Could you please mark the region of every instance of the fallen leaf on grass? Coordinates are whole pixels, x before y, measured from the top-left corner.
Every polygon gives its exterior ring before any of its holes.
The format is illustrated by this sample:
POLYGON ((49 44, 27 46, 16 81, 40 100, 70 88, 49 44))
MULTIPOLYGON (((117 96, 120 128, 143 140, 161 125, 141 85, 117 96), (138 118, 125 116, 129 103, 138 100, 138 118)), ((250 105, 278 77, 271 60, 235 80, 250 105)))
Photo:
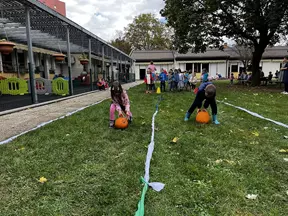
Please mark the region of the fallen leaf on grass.
POLYGON ((247 194, 246 197, 248 199, 254 200, 258 198, 256 197, 259 195, 255 194, 247 194))
POLYGON ((287 196, 288 194, 288 189, 286 192, 287 196))
POLYGON ((260 104, 255 104, 256 106, 260 106, 260 104))
POLYGON ((147 123, 143 121, 141 124, 141 125, 145 125, 147 123))
POLYGON ((268 128, 269 127, 264 127, 264 130, 267 130, 268 128))
POLYGON ((284 136, 284 139, 288 139, 288 136, 284 136))
POLYGON ((234 161, 226 160, 224 161, 231 165, 235 165, 236 163, 234 161))
POLYGON ((252 134, 258 137, 259 135, 259 133, 257 132, 252 132, 252 134))
POLYGON ((66 134, 66 138, 68 136, 70 136, 70 134, 66 134))
POLYGON ((288 149, 280 149, 279 152, 282 153, 288 153, 288 149))
POLYGON ((235 161, 224 159, 225 160, 219 159, 214 162, 217 164, 219 164, 225 162, 229 164, 230 165, 234 165, 237 163, 235 161))
POLYGON ((255 93, 252 95, 257 96, 258 96, 258 93, 255 93))
POLYGON ((114 158, 118 158, 123 155, 124 155, 124 153, 120 153, 120 154, 114 157, 114 158))
POLYGON ((173 143, 177 143, 177 142, 179 139, 180 138, 176 137, 172 140, 173 143))
POLYGON ((45 177, 41 177, 38 181, 43 184, 48 181, 47 180, 45 177))
POLYGON ((184 112, 184 110, 182 109, 179 111, 184 112))
POLYGON ((284 158, 282 159, 286 162, 288 162, 288 158, 284 158))
POLYGON ((238 129, 239 131, 244 132, 244 130, 240 129, 238 129))
POLYGON ((217 164, 219 164, 223 162, 223 160, 221 159, 219 159, 214 162, 217 164))
POLYGON ((253 141, 249 143, 252 145, 256 145, 260 143, 257 141, 253 141))

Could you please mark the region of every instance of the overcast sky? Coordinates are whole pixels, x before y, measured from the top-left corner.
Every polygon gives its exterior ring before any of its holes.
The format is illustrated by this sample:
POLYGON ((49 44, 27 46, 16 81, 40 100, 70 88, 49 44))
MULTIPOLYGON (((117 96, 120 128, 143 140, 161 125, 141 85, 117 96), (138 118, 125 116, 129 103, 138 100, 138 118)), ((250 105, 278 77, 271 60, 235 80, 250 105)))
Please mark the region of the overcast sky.
POLYGON ((164 6, 164 0, 61 0, 67 4, 66 5, 67 17, 75 22, 79 24, 103 39, 107 41, 114 39, 116 30, 123 30, 127 25, 127 24, 131 23, 134 17, 142 13, 153 13, 159 18, 161 17, 159 12, 164 6))

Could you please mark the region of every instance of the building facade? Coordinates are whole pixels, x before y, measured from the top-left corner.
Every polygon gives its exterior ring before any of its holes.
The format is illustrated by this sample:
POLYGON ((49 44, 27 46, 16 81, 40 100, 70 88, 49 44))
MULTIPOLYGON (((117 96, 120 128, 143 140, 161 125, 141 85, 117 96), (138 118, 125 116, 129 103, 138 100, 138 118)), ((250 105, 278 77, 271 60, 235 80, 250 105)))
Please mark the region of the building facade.
MULTIPOLYGON (((131 57, 135 59, 135 64, 134 62, 136 79, 144 79, 147 67, 152 60, 159 73, 163 67, 167 71, 171 69, 181 69, 181 71, 192 71, 196 73, 197 77, 201 77, 201 73, 204 68, 208 70, 210 76, 215 77, 217 73, 222 75, 222 77, 229 77, 230 73, 237 74, 243 70, 244 66, 241 60, 241 57, 232 51, 228 48, 223 51, 216 49, 209 49, 204 53, 193 53, 181 54, 174 51, 166 50, 136 51, 138 50, 132 52, 131 57)), ((267 77, 270 71, 274 74, 280 68, 284 57, 288 55, 287 51, 288 47, 284 46, 277 46, 266 49, 259 66, 267 77)))
POLYGON ((65 2, 64 2, 57 0, 37 0, 40 2, 44 4, 50 8, 56 11, 61 14, 61 15, 66 16, 66 6, 65 2))
MULTIPOLYGON (((27 45, 20 44, 16 44, 12 53, 5 55, 0 54, 0 78, 10 78, 14 77, 22 79, 29 79, 29 72, 28 65, 29 61, 28 54, 28 49, 27 45)), ((68 78, 68 61, 66 57, 64 62, 57 62, 53 55, 57 53, 50 50, 34 47, 33 48, 33 54, 35 66, 35 78, 43 78, 51 80, 56 75, 61 75, 68 78)), ((126 61, 118 61, 118 65, 115 61, 112 67, 111 62, 108 56, 105 55, 104 60, 104 69, 102 63, 102 56, 98 56, 92 55, 91 62, 91 71, 93 76, 91 80, 96 81, 100 73, 104 76, 103 71, 105 71, 105 77, 112 77, 112 71, 114 71, 114 77, 121 71, 131 72, 131 68, 127 65, 130 65, 130 62, 126 61), (121 69, 118 67, 122 67, 121 69)), ((71 53, 71 65, 72 79, 74 80, 83 74, 88 73, 88 65, 82 66, 79 60, 82 54, 78 53, 71 53)))

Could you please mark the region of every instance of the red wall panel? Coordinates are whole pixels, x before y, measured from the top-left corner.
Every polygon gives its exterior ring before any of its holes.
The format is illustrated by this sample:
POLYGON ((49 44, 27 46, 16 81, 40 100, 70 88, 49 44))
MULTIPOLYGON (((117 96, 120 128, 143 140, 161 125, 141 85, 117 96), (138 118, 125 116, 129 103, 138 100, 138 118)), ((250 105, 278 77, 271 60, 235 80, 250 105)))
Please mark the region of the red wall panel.
POLYGON ((56 11, 64 16, 66 16, 66 7, 65 3, 58 0, 37 0, 41 2, 52 9, 56 11))

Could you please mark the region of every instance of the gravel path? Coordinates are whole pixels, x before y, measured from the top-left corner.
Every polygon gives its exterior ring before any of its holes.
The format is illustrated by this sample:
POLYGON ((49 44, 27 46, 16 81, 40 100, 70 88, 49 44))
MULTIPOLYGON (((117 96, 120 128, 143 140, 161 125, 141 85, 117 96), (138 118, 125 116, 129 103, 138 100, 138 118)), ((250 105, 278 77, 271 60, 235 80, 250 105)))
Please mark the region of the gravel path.
MULTIPOLYGON (((92 93, 82 96, 81 96, 51 104, 37 107, 1 116, 0 117, 0 141, 2 141, 23 132, 33 128, 40 124, 57 118, 63 116, 68 113, 76 110, 85 106, 90 105, 98 101, 100 101, 110 96, 110 91, 106 90, 106 91, 92 93)), ((128 89, 142 83, 141 81, 125 84, 123 86, 124 89, 128 89)))

